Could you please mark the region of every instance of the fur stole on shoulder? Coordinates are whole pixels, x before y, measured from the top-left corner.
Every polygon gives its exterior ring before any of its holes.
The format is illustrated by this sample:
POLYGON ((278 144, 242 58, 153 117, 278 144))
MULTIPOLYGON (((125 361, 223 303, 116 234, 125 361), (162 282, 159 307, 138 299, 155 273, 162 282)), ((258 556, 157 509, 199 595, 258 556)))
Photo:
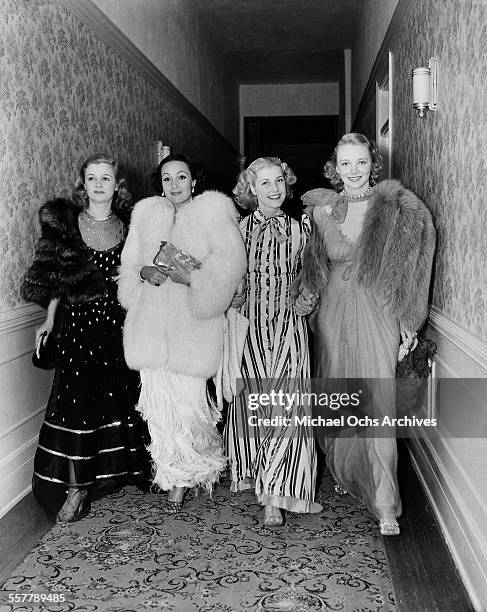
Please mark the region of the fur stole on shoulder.
MULTIPOLYGON (((402 327, 412 331, 419 329, 426 318, 428 294, 436 235, 430 212, 418 197, 396 180, 385 180, 378 184, 372 194, 353 260, 353 273, 357 283, 361 286, 374 293, 380 304, 395 316, 402 327)), ((326 247, 321 239, 318 221, 312 240, 308 244, 304 257, 304 284, 316 289, 326 287, 328 271, 326 247)), ((316 201, 311 211, 315 220, 324 213, 316 214, 316 210, 327 204, 334 210, 339 204, 339 198, 328 190, 322 190, 320 207, 316 201)))
POLYGON ((70 302, 81 302, 105 295, 107 289, 104 277, 92 261, 90 251, 82 239, 78 226, 78 215, 82 210, 68 199, 57 198, 42 205, 39 211, 39 218, 41 229, 41 236, 37 242, 33 262, 22 279, 21 294, 25 300, 47 307, 52 298, 57 298, 70 302))

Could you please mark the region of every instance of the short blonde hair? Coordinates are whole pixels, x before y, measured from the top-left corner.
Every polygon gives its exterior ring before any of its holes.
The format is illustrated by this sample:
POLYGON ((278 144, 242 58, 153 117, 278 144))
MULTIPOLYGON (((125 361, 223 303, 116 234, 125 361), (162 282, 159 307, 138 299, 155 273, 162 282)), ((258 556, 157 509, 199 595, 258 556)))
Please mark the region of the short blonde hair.
POLYGON ((286 186, 286 194, 288 198, 292 196, 291 186, 297 181, 297 177, 287 163, 283 162, 278 157, 260 157, 255 160, 245 169, 241 171, 233 191, 237 203, 241 208, 254 210, 257 206, 257 199, 256 195, 252 193, 251 188, 255 186, 258 171, 265 167, 272 166, 280 167, 283 174, 286 186))

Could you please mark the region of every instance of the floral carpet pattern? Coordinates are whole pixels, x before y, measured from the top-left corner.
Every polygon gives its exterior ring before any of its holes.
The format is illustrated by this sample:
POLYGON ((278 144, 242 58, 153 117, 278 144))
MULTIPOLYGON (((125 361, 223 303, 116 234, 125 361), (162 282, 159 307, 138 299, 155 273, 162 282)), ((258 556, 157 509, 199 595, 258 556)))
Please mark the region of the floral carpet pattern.
POLYGON ((319 496, 324 509, 320 514, 304 515, 287 513, 284 527, 271 529, 262 526, 262 511, 251 492, 230 494, 227 482, 217 486, 212 499, 204 491, 198 496, 188 492, 182 513, 175 515, 165 515, 159 510, 165 496, 143 493, 134 487, 128 487, 94 502, 90 514, 78 523, 54 526, 1 588, 18 593, 64 593, 66 602, 7 604, 4 595, 0 611, 93 612, 125 612, 149 610, 223 612, 256 611, 293 611, 392 612, 396 609, 382 541, 375 523, 366 510, 348 495, 340 496, 335 493, 330 478, 324 477, 319 496))

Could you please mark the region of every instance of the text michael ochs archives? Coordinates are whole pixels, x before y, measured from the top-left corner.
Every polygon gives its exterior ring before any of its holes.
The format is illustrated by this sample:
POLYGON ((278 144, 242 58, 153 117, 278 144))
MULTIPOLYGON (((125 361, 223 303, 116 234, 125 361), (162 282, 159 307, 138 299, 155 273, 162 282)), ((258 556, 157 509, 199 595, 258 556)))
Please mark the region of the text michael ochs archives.
POLYGON ((304 413, 294 414, 283 414, 282 410, 289 413, 296 409, 304 407, 309 409, 317 407, 335 411, 342 409, 358 408, 360 405, 361 391, 350 393, 335 393, 289 392, 272 390, 267 393, 249 393, 247 399, 247 406, 251 413, 248 417, 248 424, 252 427, 266 426, 275 427, 303 426, 312 427, 437 427, 437 418, 422 418, 415 416, 397 416, 385 415, 375 416, 351 414, 343 414, 325 417, 321 415, 312 415, 304 413), (280 409, 282 413, 269 416, 259 416, 255 411, 268 408, 280 409))

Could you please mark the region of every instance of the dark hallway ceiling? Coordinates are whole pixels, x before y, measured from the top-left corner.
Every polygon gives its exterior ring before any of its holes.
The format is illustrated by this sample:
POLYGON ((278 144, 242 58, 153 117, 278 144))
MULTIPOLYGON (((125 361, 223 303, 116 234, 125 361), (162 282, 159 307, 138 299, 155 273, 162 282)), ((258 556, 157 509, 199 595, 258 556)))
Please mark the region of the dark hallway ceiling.
POLYGON ((239 83, 287 83, 337 81, 343 77, 343 49, 351 47, 353 43, 356 19, 362 0, 196 0, 197 5, 225 58, 228 69, 239 83))

